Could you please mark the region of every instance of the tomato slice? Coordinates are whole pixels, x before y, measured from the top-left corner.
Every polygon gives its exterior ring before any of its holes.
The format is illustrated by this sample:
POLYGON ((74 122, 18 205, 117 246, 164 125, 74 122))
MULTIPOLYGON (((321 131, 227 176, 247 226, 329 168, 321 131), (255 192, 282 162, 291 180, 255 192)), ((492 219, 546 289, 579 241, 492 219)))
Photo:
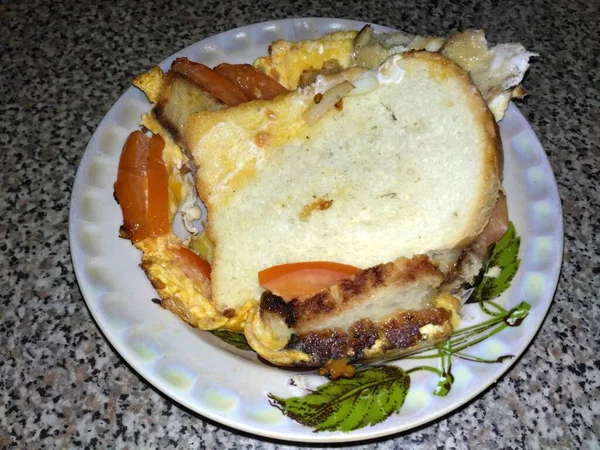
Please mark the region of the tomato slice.
POLYGON ((150 139, 139 130, 130 134, 124 146, 120 159, 118 170, 117 180, 114 185, 115 196, 119 202, 123 215, 123 225, 130 239, 134 242, 144 239, 147 235, 146 224, 146 205, 147 171, 148 158, 150 147, 150 139))
POLYGON ((214 68, 215 71, 227 78, 238 86, 249 99, 263 99, 270 100, 277 96, 288 92, 288 90, 275 80, 269 76, 248 64, 232 64, 222 63, 214 68))
POLYGON ((201 284, 208 282, 210 278, 211 267, 209 263, 191 250, 183 246, 178 246, 173 249, 175 255, 174 262, 184 273, 188 277, 201 284))
POLYGON ((227 78, 202 64, 189 61, 187 58, 177 58, 171 66, 172 70, 186 76, 203 89, 218 99, 222 101, 228 106, 235 106, 250 100, 239 87, 227 78))
POLYGON ((321 261, 305 262, 287 264, 274 266, 259 272, 258 276, 260 285, 287 301, 292 299, 311 295, 329 287, 344 279, 348 278, 362 270, 353 266, 333 262, 321 261))
POLYGON ((168 214, 169 210, 168 176, 167 169, 162 158, 165 143, 162 137, 158 135, 153 135, 150 141, 150 148, 148 158, 148 200, 147 223, 148 233, 150 237, 157 237, 169 233, 170 225, 168 214))

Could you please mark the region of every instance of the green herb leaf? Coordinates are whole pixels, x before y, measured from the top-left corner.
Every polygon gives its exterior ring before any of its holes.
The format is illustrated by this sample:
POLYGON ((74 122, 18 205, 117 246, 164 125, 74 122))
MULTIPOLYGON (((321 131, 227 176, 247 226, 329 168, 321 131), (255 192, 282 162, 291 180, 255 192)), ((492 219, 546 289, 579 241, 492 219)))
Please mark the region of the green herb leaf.
POLYGON ((229 331, 221 330, 217 330, 215 331, 211 331, 211 335, 212 334, 220 339, 226 343, 235 347, 242 350, 247 350, 252 351, 252 349, 249 345, 243 333, 237 333, 229 331))
POLYGON ((322 431, 342 431, 347 432, 377 424, 388 418, 391 414, 400 410, 405 400, 410 384, 410 377, 401 368, 393 366, 376 366, 357 371, 354 377, 350 379, 340 379, 323 384, 315 391, 311 392, 304 396, 285 399, 270 394, 271 403, 292 419, 306 426, 313 428, 315 432, 322 431))
POLYGON ((498 296, 508 288, 519 267, 520 261, 518 254, 520 243, 520 239, 517 235, 513 224, 510 222, 507 230, 503 237, 493 246, 490 256, 484 266, 485 272, 481 281, 475 288, 472 299, 476 302, 488 301, 498 296))

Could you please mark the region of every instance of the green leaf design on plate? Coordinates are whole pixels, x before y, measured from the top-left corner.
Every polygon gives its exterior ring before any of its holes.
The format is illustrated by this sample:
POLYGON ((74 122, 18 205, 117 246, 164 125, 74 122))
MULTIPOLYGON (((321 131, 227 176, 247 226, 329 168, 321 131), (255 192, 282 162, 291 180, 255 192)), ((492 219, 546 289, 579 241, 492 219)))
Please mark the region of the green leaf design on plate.
POLYGON ((499 241, 492 248, 491 255, 484 266, 484 274, 482 280, 475 288, 473 295, 473 301, 478 302, 488 301, 498 296, 508 288, 519 267, 520 261, 518 254, 520 243, 520 237, 517 236, 513 223, 510 221, 507 231, 499 241))
POLYGON ((439 379, 435 389, 434 388, 433 394, 440 397, 443 397, 447 395, 451 389, 454 379, 453 375, 450 373, 444 373, 439 379))
POLYGON ((239 349, 244 350, 252 351, 252 349, 249 345, 243 333, 237 333, 229 331, 221 330, 216 330, 209 332, 220 339, 226 343, 235 347, 239 349))
POLYGON ((328 382, 304 396, 285 399, 270 394, 271 404, 279 409, 290 418, 317 431, 340 431, 347 432, 382 422, 392 414, 400 410, 405 400, 410 384, 410 377, 404 370, 395 366, 374 366, 357 371, 354 377, 350 379, 340 379, 328 382))
POLYGON ((522 302, 511 310, 508 314, 504 321, 508 326, 513 327, 520 326, 523 321, 528 315, 531 308, 530 304, 526 302, 522 302))
POLYGON ((449 340, 436 346, 440 352, 441 372, 437 385, 433 392, 434 395, 441 397, 445 397, 451 390, 454 380, 454 376, 452 373, 452 354, 453 356, 452 342, 449 340))

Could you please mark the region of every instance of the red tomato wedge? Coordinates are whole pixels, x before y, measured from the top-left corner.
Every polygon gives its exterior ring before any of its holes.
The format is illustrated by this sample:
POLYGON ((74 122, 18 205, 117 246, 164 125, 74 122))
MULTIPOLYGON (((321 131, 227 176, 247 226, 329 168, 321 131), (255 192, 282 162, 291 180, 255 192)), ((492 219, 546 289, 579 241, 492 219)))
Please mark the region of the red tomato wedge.
POLYGON ((202 64, 189 61, 187 58, 177 58, 172 65, 171 69, 187 77, 206 91, 230 107, 246 102, 250 100, 239 87, 227 78, 202 64))
POLYGON ((162 158, 165 142, 159 135, 153 135, 151 139, 139 130, 131 133, 128 138, 123 149, 120 159, 117 180, 114 186, 116 197, 122 209, 124 226, 129 238, 135 243, 150 237, 156 237, 168 234, 170 227, 168 214, 169 208, 168 185, 168 173, 162 158))
POLYGON ((182 246, 178 246, 172 250, 175 256, 173 261, 183 272, 186 276, 202 285, 202 284, 207 282, 210 278, 211 267, 209 263, 191 250, 182 246))
POLYGON ((150 150, 150 139, 140 131, 135 131, 129 135, 121 155, 118 170, 117 180, 114 185, 114 192, 122 210, 124 221, 124 228, 132 241, 137 242, 147 237, 146 222, 146 200, 148 155, 150 150))
POLYGON ((162 236, 168 233, 170 228, 170 224, 168 215, 169 209, 168 176, 167 169, 162 158, 162 156, 165 145, 163 138, 158 135, 153 135, 150 141, 150 146, 147 169, 148 173, 148 200, 147 223, 148 233, 150 237, 155 237, 162 236))
POLYGON ((227 78, 238 86, 249 99, 263 99, 270 100, 277 96, 288 92, 288 90, 275 80, 269 76, 248 64, 232 64, 222 63, 214 68, 215 71, 227 78))
POLYGON ((302 297, 313 294, 329 287, 344 279, 348 278, 363 270, 356 267, 333 262, 321 261, 314 262, 303 262, 274 266, 259 272, 258 276, 260 285, 287 301, 295 298, 302 297))

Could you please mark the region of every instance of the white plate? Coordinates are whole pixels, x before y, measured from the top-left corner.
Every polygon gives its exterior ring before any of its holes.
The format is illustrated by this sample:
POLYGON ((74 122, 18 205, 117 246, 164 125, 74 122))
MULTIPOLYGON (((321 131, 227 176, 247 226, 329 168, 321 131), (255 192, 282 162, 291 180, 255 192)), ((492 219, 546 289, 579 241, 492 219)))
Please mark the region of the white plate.
MULTIPOLYGON (((118 238, 118 229, 122 222, 121 212, 112 195, 120 152, 128 134, 138 128, 140 115, 151 107, 142 93, 132 86, 113 106, 95 132, 86 150, 75 179, 70 212, 70 241, 73 263, 80 288, 94 318, 105 335, 123 358, 140 374, 169 397, 197 413, 233 428, 277 439, 313 442, 355 441, 383 436, 409 429, 432 420, 457 408, 481 392, 501 376, 525 349, 539 328, 552 300, 561 266, 563 240, 562 217, 556 182, 541 144, 520 111, 512 103, 500 125, 504 149, 504 186, 507 193, 510 216, 521 239, 521 266, 510 288, 497 301, 509 308, 525 300, 532 306, 529 316, 520 328, 508 328, 469 350, 489 355, 515 354, 515 359, 495 364, 483 364, 457 359, 453 360, 454 385, 446 398, 432 395, 438 379, 433 373, 417 372, 411 376, 411 388, 401 411, 379 424, 347 433, 335 432, 318 433, 289 419, 269 403, 267 393, 288 397, 306 394, 302 387, 315 387, 324 378, 275 369, 262 364, 240 351, 236 352, 208 333, 193 329, 171 313, 149 301, 157 295, 139 267, 140 254, 129 242, 118 238), (289 384, 292 377, 297 386, 289 384)), ((208 38, 173 55, 159 65, 165 70, 176 57, 184 56, 211 66, 223 61, 232 63, 249 62, 266 53, 269 44, 276 39, 303 40, 341 29, 361 29, 363 22, 332 19, 287 19, 242 27, 208 38)), ((463 327, 478 320, 478 305, 467 305, 463 327)), ((416 361, 394 362, 403 369, 414 366, 416 361)), ((390 30, 375 25, 377 31, 390 30)))

